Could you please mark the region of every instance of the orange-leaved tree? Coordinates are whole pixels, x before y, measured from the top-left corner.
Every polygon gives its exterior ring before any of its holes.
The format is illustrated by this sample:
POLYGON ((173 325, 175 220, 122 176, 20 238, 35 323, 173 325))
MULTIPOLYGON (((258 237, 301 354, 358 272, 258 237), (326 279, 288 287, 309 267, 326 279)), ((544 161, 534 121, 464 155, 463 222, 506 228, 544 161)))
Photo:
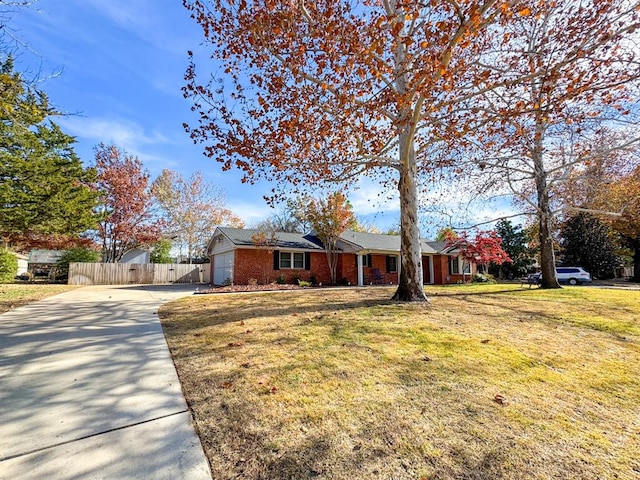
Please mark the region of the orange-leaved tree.
MULTIPOLYGON (((205 154, 222 163, 224 169, 237 168, 244 172, 244 182, 268 179, 289 189, 316 188, 326 182, 340 182, 344 187, 366 175, 398 190, 400 204, 401 262, 399 285, 393 298, 404 301, 425 301, 418 221, 419 190, 437 168, 459 162, 460 152, 454 141, 468 133, 472 112, 467 102, 487 87, 484 68, 477 60, 491 45, 487 39, 514 17, 530 14, 525 2, 516 0, 433 0, 426 2, 395 0, 378 1, 274 0, 237 1, 229 0, 182 0, 194 19, 201 25, 206 42, 212 46, 211 63, 218 74, 201 79, 194 55, 187 71, 184 95, 192 100, 200 122, 185 127, 195 142, 205 143, 205 154)), ((276 186, 274 196, 282 191, 276 186)))
POLYGON ((640 282, 640 165, 631 172, 603 185, 598 193, 598 197, 594 204, 601 214, 601 218, 610 225, 616 232, 620 234, 633 252, 634 267, 633 282, 640 282))
POLYGON ((232 213, 225 205, 225 194, 222 188, 206 181, 202 172, 194 172, 188 179, 184 179, 180 173, 165 168, 161 174, 151 185, 151 191, 160 207, 163 216, 166 221, 165 235, 174 239, 181 248, 186 247, 188 263, 192 263, 193 256, 202 255, 206 243, 216 226, 227 226, 242 227, 243 223, 241 219, 232 213))
POLYGON ((345 231, 356 223, 350 203, 346 199, 345 195, 340 192, 336 192, 327 196, 326 199, 313 199, 308 206, 307 214, 314 234, 321 240, 324 246, 330 273, 331 282, 334 286, 337 282, 338 240, 345 231))

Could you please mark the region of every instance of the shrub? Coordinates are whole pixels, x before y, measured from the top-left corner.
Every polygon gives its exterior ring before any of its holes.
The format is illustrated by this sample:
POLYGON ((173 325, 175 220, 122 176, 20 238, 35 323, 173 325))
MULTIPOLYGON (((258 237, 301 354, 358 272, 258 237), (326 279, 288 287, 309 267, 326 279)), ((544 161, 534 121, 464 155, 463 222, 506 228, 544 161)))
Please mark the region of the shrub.
POLYGON ((285 284, 287 283, 286 278, 284 274, 281 274, 277 277, 276 282, 278 284, 285 284))
POLYGON ((150 254, 150 262, 160 264, 169 264, 173 263, 173 259, 170 254, 172 246, 171 240, 166 239, 162 239, 152 245, 152 248, 150 254))
POLYGON ((300 279, 298 279, 298 285, 301 287, 310 287, 312 284, 312 282, 308 281, 304 281, 300 279))
POLYGON ((68 278, 69 270, 69 264, 73 262, 82 263, 96 263, 100 261, 100 253, 94 250, 83 247, 77 247, 63 252, 56 264, 55 269, 56 277, 59 279, 64 279, 68 278))
POLYGON ((493 275, 489 274, 481 273, 476 273, 478 274, 474 274, 472 278, 472 282, 477 283, 487 283, 492 284, 496 283, 496 281, 493 275))
POLYGON ((12 252, 6 250, 4 251, 0 251, 0 283, 8 283, 13 282, 17 274, 18 268, 18 260, 16 255, 12 252))
POLYGON ((254 278, 249 278, 247 284, 250 286, 254 286, 258 285, 258 280, 254 278))

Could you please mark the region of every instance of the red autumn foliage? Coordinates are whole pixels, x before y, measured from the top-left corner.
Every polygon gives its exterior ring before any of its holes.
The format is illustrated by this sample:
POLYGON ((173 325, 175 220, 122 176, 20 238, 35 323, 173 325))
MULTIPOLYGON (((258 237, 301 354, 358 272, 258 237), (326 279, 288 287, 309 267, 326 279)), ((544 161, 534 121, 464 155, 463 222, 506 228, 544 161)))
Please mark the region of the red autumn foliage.
POLYGON ((144 171, 141 161, 112 145, 108 146, 101 143, 96 147, 95 154, 97 176, 96 188, 103 193, 99 210, 100 218, 97 235, 102 247, 104 262, 109 263, 118 262, 127 251, 133 248, 150 245, 160 239, 163 223, 153 217, 151 209, 152 205, 152 198, 149 192, 149 175, 144 171))
POLYGON ((500 265, 506 262, 512 262, 507 253, 501 248, 502 240, 498 235, 496 231, 490 230, 480 230, 475 232, 475 236, 471 239, 467 231, 463 231, 456 234, 452 231, 445 231, 445 244, 447 248, 453 248, 459 250, 460 254, 468 264, 475 263, 484 267, 485 272, 491 262, 500 265))

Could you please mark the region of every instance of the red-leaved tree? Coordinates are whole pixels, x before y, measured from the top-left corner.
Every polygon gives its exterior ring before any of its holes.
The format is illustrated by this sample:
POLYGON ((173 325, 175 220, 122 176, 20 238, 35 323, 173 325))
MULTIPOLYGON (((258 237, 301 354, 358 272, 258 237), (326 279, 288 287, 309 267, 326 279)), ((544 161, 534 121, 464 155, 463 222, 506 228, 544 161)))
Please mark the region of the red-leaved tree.
POLYGON ((473 238, 470 237, 468 232, 464 231, 457 233, 451 230, 448 230, 444 232, 446 248, 458 250, 463 260, 463 281, 466 281, 464 264, 470 265, 474 263, 482 266, 484 271, 488 271, 488 267, 491 262, 500 265, 511 260, 507 253, 502 249, 502 240, 498 235, 496 231, 490 230, 477 230, 473 238))
POLYGON ((112 145, 101 144, 95 148, 95 166, 97 173, 96 189, 102 194, 98 213, 100 218, 97 235, 102 247, 103 261, 107 263, 117 263, 129 249, 141 246, 148 246, 160 239, 163 223, 152 216, 152 197, 149 191, 149 175, 144 170, 141 161, 112 145))

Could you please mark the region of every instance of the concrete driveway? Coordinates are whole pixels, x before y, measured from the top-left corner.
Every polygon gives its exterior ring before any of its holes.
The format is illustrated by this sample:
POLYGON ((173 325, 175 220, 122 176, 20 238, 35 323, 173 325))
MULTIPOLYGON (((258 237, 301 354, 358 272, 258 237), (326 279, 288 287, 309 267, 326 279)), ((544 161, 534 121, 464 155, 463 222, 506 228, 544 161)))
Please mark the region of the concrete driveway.
POLYGON ((183 395, 156 312, 161 304, 193 293, 194 286, 95 286, 80 288, 0 315, 0 479, 131 479, 210 479, 210 471, 183 395))

